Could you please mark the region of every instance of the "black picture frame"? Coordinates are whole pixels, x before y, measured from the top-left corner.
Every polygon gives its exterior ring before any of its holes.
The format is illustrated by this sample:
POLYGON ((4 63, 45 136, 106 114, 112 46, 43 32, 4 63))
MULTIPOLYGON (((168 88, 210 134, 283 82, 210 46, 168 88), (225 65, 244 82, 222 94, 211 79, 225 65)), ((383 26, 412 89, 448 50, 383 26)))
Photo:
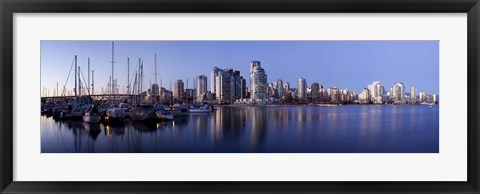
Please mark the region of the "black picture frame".
POLYGON ((227 1, 217 0, 88 0, 0 0, 1 18, 0 30, 1 34, 0 71, 0 124, 0 189, 1 193, 157 193, 311 193, 412 193, 479 193, 480 189, 479 134, 478 130, 479 118, 479 94, 480 90, 479 51, 480 5, 478 0, 335 0, 231 0, 227 1), (468 154, 468 181, 464 182, 19 182, 13 181, 13 111, 13 73, 13 13, 67 13, 69 12, 80 13, 110 13, 163 12, 175 13, 200 12, 230 12, 235 13, 262 12, 270 13, 295 12, 301 13, 312 12, 344 13, 348 12, 359 13, 367 12, 372 13, 377 13, 450 12, 467 13, 468 27, 468 154))

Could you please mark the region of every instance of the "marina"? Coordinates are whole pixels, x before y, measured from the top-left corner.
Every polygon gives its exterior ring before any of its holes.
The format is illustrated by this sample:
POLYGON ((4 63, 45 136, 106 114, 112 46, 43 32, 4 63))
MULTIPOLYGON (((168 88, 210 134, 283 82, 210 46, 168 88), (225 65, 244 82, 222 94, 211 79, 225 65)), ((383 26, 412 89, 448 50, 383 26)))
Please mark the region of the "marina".
MULTIPOLYGON (((196 54, 203 51, 210 56, 223 56, 208 50, 223 48, 224 44, 262 50, 266 48, 290 48, 290 44, 280 41, 267 42, 257 41, 205 41, 167 41, 139 42, 121 41, 119 50, 114 42, 101 41, 64 43, 52 41, 48 62, 45 66, 60 68, 47 68, 50 77, 41 77, 46 82, 41 95, 41 122, 42 153, 267 153, 438 153, 439 113, 438 84, 413 77, 411 72, 397 76, 396 71, 388 71, 388 76, 367 70, 364 74, 375 73, 374 76, 363 76, 357 73, 348 74, 357 78, 348 79, 342 75, 343 69, 337 69, 329 74, 340 74, 327 80, 321 72, 330 71, 334 66, 321 67, 308 60, 317 58, 317 54, 311 52, 308 58, 297 57, 300 53, 294 53, 290 56, 309 64, 310 68, 301 69, 296 72, 283 71, 270 60, 265 64, 258 60, 250 60, 255 55, 246 55, 233 64, 228 57, 221 62, 211 63, 212 58, 196 54), (55 47, 69 49, 68 54, 57 55, 55 47), (177 47, 197 58, 191 60, 178 50, 170 50, 177 47), (157 61, 157 48, 163 48, 160 53, 161 63, 157 61), (91 52, 88 48, 96 48, 101 55, 91 52), (97 62, 91 61, 89 55, 94 55, 97 62), (76 52, 79 47, 82 52, 80 58, 76 52), (329 86, 320 83, 316 80, 328 82, 329 86), (139 59, 131 60, 132 53, 139 59), (166 78, 171 83, 163 85, 166 78), (337 87, 336 80, 344 86, 337 87), (66 64, 70 59, 71 63, 69 69, 66 64), (387 79, 383 84, 378 78, 387 79), (55 89, 48 90, 56 82, 55 89), (419 81, 421 91, 415 84, 419 81), (227 63, 226 67, 215 66, 227 63), (309 85, 304 75, 308 75, 309 85), (203 63, 197 66, 197 60, 203 63), (407 82, 400 81, 405 77, 407 82), (350 89, 345 86, 356 86, 350 89)), ((437 53, 429 51, 438 46, 438 42, 410 42, 427 52, 434 68, 437 53)), ((400 43, 394 42, 353 42, 347 43, 354 45, 369 45, 381 52, 400 43)), ((301 49, 307 46, 330 48, 332 42, 300 41, 296 48, 301 49)), ((361 63, 370 64, 370 59, 366 59, 361 63)), ((337 52, 342 52, 350 47, 343 47, 337 52)), ((395 47, 407 52, 403 47, 395 47)))

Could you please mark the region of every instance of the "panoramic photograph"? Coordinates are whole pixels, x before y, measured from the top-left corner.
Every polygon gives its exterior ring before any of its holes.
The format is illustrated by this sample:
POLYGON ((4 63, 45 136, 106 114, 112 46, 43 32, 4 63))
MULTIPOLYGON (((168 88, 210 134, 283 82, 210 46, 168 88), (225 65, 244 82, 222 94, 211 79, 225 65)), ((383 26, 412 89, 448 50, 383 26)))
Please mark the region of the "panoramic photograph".
POLYGON ((300 41, 234 41, 154 40, 150 41, 120 40, 103 41, 67 40, 42 40, 40 50, 41 80, 40 99, 41 103, 40 118, 41 153, 318 153, 439 153, 439 41, 431 40, 320 41, 316 40, 300 41))

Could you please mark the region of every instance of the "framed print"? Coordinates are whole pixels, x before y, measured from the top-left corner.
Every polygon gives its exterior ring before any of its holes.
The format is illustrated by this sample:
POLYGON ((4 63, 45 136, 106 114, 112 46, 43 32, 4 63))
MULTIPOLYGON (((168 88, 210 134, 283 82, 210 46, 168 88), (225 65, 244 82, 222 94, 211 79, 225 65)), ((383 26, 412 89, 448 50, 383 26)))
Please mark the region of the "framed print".
POLYGON ((141 193, 211 193, 256 193, 357 192, 408 193, 428 192, 479 193, 478 110, 478 13, 478 0, 456 1, 443 0, 403 2, 393 1, 236 1, 126 1, 101 1, 79 2, 49 1, 2 1, 1 104, 1 193, 44 193, 61 192, 110 193, 114 192, 141 193))

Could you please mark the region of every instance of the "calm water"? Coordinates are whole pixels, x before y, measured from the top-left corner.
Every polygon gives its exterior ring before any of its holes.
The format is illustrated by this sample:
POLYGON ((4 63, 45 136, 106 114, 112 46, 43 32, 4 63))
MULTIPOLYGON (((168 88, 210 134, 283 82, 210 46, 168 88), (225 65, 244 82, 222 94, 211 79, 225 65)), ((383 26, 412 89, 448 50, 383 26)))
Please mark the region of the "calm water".
POLYGON ((81 121, 56 121, 51 118, 41 117, 41 144, 42 153, 107 152, 117 152, 121 153, 140 152, 160 153, 171 152, 193 153, 202 152, 225 152, 238 153, 249 152, 276 153, 280 152, 287 153, 439 153, 439 109, 437 105, 430 108, 425 105, 349 105, 338 107, 303 106, 234 107, 222 107, 212 113, 199 113, 167 122, 147 123, 127 121, 123 124, 112 126, 101 124, 88 124, 81 121))

